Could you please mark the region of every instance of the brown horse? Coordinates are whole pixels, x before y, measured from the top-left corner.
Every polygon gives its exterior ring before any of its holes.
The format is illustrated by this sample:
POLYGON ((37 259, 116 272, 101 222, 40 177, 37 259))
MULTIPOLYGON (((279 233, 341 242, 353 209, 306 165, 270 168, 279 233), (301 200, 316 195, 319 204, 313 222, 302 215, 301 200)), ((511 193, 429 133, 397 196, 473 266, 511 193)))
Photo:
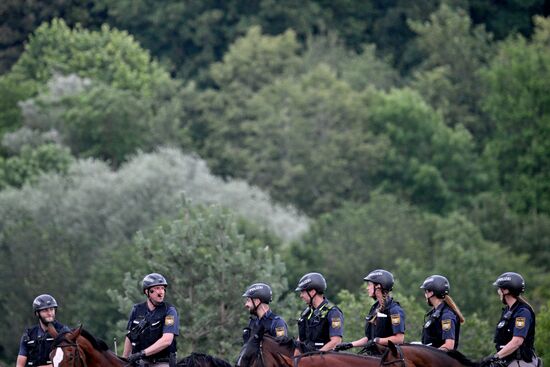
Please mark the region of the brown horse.
POLYGON ((286 356, 281 355, 279 360, 283 363, 280 364, 290 367, 380 367, 380 358, 356 354, 330 351, 331 352, 311 352, 291 358, 286 356))
POLYGON ((312 366, 329 367, 347 366, 356 367, 380 367, 380 358, 370 357, 347 353, 331 352, 321 352, 317 351, 300 354, 297 342, 290 338, 274 338, 268 335, 264 335, 264 331, 261 325, 258 329, 251 332, 251 337, 242 349, 236 364, 237 367, 277 367, 284 366, 297 367, 295 366, 304 367, 312 366))
MULTIPOLYGON (((54 367, 127 367, 131 365, 127 360, 119 357, 109 349, 105 342, 97 339, 81 327, 66 333, 58 334, 54 330, 49 332, 55 337, 50 355, 54 367)), ((206 354, 198 353, 193 353, 177 362, 177 367, 233 367, 229 363, 221 359, 206 354)))
POLYGON ((405 367, 434 367, 438 366, 453 367, 481 367, 480 363, 472 361, 467 358, 458 351, 453 351, 445 352, 429 346, 414 344, 406 344, 396 345, 389 341, 388 346, 382 356, 380 366, 405 367))

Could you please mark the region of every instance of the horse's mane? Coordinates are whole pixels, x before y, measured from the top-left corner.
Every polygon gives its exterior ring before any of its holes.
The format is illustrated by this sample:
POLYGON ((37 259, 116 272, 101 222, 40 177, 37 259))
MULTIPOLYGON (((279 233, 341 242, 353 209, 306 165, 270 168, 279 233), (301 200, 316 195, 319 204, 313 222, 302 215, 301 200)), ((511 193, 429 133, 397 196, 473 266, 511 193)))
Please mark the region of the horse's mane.
POLYGON ((215 367, 232 367, 232 365, 226 361, 212 356, 207 354, 193 352, 188 356, 183 358, 182 360, 178 361, 177 366, 184 367, 197 367, 205 364, 209 364, 215 367))
POLYGON ((432 353, 437 353, 443 356, 446 356, 456 360, 460 363, 466 366, 474 367, 478 367, 480 364, 469 359, 460 352, 456 350, 444 351, 430 346, 419 344, 412 344, 406 343, 399 346, 408 346, 414 348, 424 349, 432 353))
POLYGON ((277 337, 273 337, 269 335, 265 335, 262 337, 273 340, 275 342, 279 345, 289 350, 293 349, 297 347, 297 343, 295 339, 291 337, 285 336, 277 337))
POLYGON ((102 340, 95 337, 86 330, 85 329, 81 329, 80 334, 89 341, 96 350, 103 351, 108 351, 109 349, 108 345, 102 340))

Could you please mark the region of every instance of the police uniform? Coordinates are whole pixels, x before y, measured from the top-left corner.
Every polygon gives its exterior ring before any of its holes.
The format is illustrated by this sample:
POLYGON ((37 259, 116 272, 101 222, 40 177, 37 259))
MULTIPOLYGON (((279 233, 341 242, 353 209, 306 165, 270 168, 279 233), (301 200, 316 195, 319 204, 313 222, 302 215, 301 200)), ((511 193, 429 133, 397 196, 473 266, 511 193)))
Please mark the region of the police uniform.
MULTIPOLYGON (((46 331, 44 331, 40 325, 35 325, 35 326, 27 330, 21 339, 19 350, 19 355, 28 357, 27 358, 26 366, 36 366, 49 364, 53 363, 49 359, 49 355, 54 338, 46 331)), ((57 321, 53 321, 53 326, 58 333, 70 332, 70 328, 61 324, 57 321)))
POLYGON ((319 349, 330 341, 330 337, 337 336, 342 337, 344 332, 344 317, 342 311, 335 305, 330 302, 325 298, 318 308, 315 309, 308 307, 303 311, 298 322, 299 337, 301 341, 305 343, 308 348, 313 349, 319 349))
POLYGON ((422 343, 426 345, 430 345, 436 348, 440 347, 444 344, 446 339, 450 339, 454 340, 454 349, 456 350, 458 346, 460 330, 460 324, 458 321, 458 317, 454 311, 443 301, 437 308, 430 310, 426 315, 422 335, 422 343))
POLYGON ((366 319, 365 331, 365 335, 370 341, 377 337, 383 338, 392 336, 401 333, 405 333, 405 314, 399 303, 393 300, 393 298, 389 298, 386 302, 384 309, 379 311, 378 312, 379 303, 377 300, 372 306, 366 319))
POLYGON ((269 309, 260 319, 256 317, 251 317, 248 326, 243 331, 243 345, 250 339, 251 330, 256 330, 261 327, 270 335, 274 337, 282 337, 288 335, 288 328, 286 323, 284 319, 279 316, 275 314, 269 309))
POLYGON ((170 346, 159 352, 153 355, 143 357, 143 360, 151 364, 165 363, 169 363, 171 357, 175 362, 176 344, 176 336, 179 335, 179 319, 175 307, 168 303, 163 302, 150 311, 146 302, 134 305, 131 313, 127 327, 128 332, 127 335, 132 344, 132 353, 139 352, 150 346, 160 339, 164 333, 171 333, 175 335, 170 346))
POLYGON ((534 348, 535 328, 535 316, 534 312, 529 305, 518 300, 512 307, 507 306, 503 309, 500 320, 497 326, 494 339, 497 352, 504 347, 514 336, 523 337, 523 344, 513 353, 503 359, 510 362, 509 366, 537 366, 538 359, 535 354, 534 348))

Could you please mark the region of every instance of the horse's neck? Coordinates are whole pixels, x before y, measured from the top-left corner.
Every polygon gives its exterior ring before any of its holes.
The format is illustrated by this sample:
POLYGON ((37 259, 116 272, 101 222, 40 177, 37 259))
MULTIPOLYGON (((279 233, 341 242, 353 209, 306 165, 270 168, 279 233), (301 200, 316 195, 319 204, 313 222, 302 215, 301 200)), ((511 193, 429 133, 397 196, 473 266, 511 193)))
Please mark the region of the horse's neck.
POLYGON ((88 367, 99 366, 114 366, 116 367, 121 366, 125 366, 128 364, 118 357, 112 352, 109 350, 104 351, 95 349, 93 345, 85 338, 79 335, 78 342, 83 348, 87 363, 86 363, 88 367))

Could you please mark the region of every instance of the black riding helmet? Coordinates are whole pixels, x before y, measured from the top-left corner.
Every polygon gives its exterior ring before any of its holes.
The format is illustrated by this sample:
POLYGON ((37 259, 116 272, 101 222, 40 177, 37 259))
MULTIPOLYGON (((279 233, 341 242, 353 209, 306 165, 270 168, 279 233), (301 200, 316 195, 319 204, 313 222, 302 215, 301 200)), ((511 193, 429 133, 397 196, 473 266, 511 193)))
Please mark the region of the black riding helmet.
POLYGON ((313 290, 316 290, 318 293, 323 294, 327 288, 327 284, 325 279, 323 275, 319 273, 314 272, 308 273, 303 276, 299 281, 297 286, 295 290, 297 292, 313 290))
POLYGON ((393 274, 388 271, 382 269, 378 269, 370 272, 364 279, 364 281, 369 281, 376 284, 380 284, 380 285, 383 290, 390 291, 392 290, 394 283, 394 279, 393 274))
POLYGON ((263 303, 268 304, 272 301, 272 291, 271 287, 267 284, 263 283, 255 283, 250 285, 243 294, 242 297, 257 298, 263 303))
POLYGON ((142 285, 142 291, 145 293, 146 290, 152 287, 161 285, 167 287, 168 287, 168 284, 165 278, 161 274, 157 273, 152 273, 147 275, 143 278, 142 285))
POLYGON ((59 307, 55 299, 51 295, 47 294, 43 294, 36 297, 33 302, 33 311, 36 312, 46 309, 51 308, 55 308, 59 307))
POLYGON ((439 275, 432 275, 425 279, 423 283, 420 288, 428 291, 432 291, 436 297, 440 298, 444 298, 449 293, 450 289, 450 285, 448 280, 446 277, 439 275))
POLYGON ((523 293, 525 289, 525 282, 523 278, 520 274, 513 272, 505 272, 499 276, 493 284, 495 287, 500 288, 507 289, 516 297, 523 293))

